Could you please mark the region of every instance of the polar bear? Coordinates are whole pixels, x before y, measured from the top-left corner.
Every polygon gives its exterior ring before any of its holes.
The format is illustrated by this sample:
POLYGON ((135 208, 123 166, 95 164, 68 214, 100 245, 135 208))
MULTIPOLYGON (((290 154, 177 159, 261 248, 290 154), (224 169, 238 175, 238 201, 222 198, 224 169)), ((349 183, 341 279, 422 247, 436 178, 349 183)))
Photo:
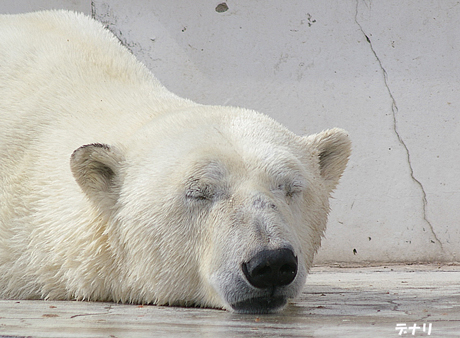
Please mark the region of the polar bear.
POLYGON ((347 164, 351 146, 346 131, 333 129, 309 136, 297 136, 267 116, 241 108, 200 105, 172 94, 101 24, 81 14, 63 11, 44 11, 35 13, 0 16, 0 297, 6 299, 40 299, 101 301, 222 308, 241 313, 265 313, 278 311, 301 291, 325 229, 329 207, 328 200, 347 164))

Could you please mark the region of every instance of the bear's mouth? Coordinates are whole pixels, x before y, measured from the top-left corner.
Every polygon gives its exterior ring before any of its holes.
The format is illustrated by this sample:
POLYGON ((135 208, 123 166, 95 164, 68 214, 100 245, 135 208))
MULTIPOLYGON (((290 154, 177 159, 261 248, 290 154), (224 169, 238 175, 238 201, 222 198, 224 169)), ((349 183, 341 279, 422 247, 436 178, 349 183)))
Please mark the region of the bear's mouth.
POLYGON ((274 313, 282 309, 286 305, 287 301, 287 297, 283 296, 275 296, 273 297, 269 296, 264 297, 259 297, 247 299, 246 300, 231 304, 232 309, 237 313, 258 314, 274 313))

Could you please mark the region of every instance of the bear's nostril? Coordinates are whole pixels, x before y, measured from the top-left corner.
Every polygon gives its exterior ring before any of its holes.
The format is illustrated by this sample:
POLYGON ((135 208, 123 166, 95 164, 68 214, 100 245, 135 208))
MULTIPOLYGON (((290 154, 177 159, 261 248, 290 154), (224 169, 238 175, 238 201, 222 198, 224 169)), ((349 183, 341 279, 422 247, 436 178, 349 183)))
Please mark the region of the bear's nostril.
POLYGON ((292 266, 294 265, 289 264, 285 264, 280 268, 279 272, 280 276, 284 278, 288 278, 294 274, 295 274, 295 267, 292 266))
POLYGON ((259 269, 257 269, 252 273, 255 275, 260 275, 260 276, 264 275, 268 275, 272 273, 272 270, 270 266, 264 266, 259 269))
POLYGON ((261 251, 252 257, 249 261, 242 264, 242 269, 245 276, 249 283, 255 287, 260 289, 279 286, 284 286, 290 284, 295 279, 297 272, 297 258, 291 249, 277 249, 275 250, 265 250, 261 251))

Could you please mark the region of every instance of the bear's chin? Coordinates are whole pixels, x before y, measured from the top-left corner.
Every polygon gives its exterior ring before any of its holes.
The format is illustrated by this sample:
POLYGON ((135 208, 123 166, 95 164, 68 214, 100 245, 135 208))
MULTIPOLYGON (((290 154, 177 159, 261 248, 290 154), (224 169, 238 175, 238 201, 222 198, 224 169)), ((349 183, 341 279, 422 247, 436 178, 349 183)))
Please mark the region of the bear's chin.
POLYGON ((283 296, 276 296, 274 297, 259 297, 247 299, 246 300, 231 304, 233 311, 237 313, 254 314, 261 314, 274 313, 278 312, 284 308, 287 302, 287 297, 283 296))

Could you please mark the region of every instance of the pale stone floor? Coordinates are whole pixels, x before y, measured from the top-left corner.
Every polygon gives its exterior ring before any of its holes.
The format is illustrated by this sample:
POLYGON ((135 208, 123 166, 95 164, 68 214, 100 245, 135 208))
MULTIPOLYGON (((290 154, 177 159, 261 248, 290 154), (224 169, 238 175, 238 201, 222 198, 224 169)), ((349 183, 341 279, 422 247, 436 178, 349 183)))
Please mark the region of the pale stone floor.
POLYGON ((372 337, 460 337, 460 266, 411 265, 407 266, 395 266, 356 268, 315 267, 308 279, 301 297, 290 304, 284 312, 274 315, 239 315, 220 310, 150 306, 125 305, 109 303, 33 301, 0 301, 0 337, 212 337, 372 337), (396 328, 397 324, 405 324, 406 332, 396 328))

